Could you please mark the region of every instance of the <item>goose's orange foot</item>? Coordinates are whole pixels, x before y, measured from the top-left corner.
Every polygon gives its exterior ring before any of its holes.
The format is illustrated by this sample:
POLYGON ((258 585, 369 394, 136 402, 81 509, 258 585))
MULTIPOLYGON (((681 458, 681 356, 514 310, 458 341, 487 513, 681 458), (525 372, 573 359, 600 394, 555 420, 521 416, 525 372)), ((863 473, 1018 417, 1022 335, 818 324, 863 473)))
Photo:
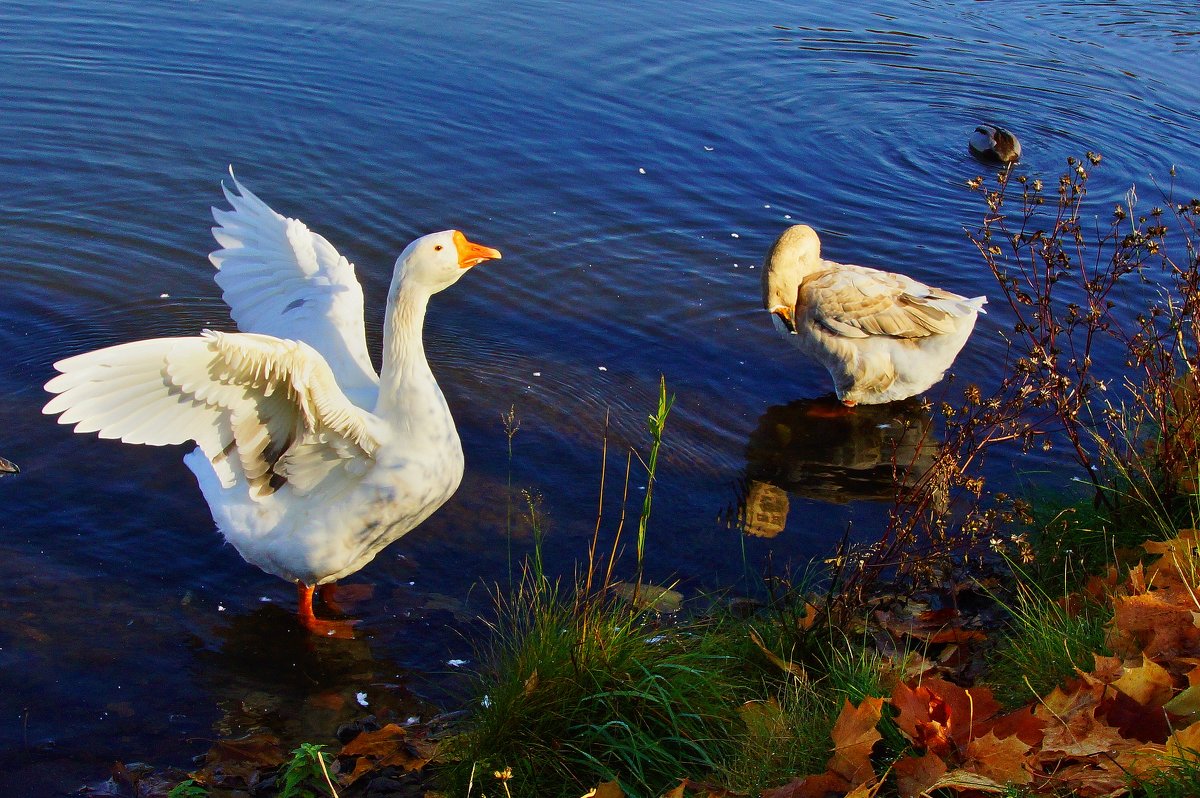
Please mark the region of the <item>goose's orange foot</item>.
POLYGON ((844 418, 852 414, 856 403, 852 402, 828 403, 823 402, 811 406, 807 408, 806 415, 811 418, 826 419, 835 419, 844 418))
POLYGON ((316 597, 330 612, 340 615, 350 614, 355 605, 371 599, 374 594, 374 586, 369 584, 341 584, 334 582, 330 582, 317 586, 316 591, 316 597))
POLYGON ((355 622, 351 620, 323 620, 316 617, 313 610, 313 596, 316 588, 297 581, 298 599, 298 616, 301 623, 309 632, 317 636, 341 639, 353 639, 355 622))

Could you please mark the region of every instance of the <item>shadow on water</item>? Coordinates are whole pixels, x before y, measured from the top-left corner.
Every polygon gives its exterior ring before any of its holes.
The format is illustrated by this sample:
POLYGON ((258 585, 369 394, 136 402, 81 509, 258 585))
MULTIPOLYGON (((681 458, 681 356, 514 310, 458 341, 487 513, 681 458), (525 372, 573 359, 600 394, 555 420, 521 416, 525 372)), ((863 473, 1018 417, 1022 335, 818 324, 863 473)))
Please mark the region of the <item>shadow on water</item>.
POLYGON ((427 720, 434 712, 433 706, 409 689, 407 669, 384 655, 367 635, 351 640, 315 638, 300 627, 289 607, 266 604, 247 613, 231 616, 209 630, 194 630, 192 641, 195 650, 196 672, 220 713, 212 728, 221 738, 266 733, 277 737, 288 750, 302 742, 327 739, 338 726, 370 713, 382 718, 427 720))
POLYGON ((738 514, 743 532, 760 537, 773 537, 785 530, 790 506, 789 495, 841 505, 863 501, 890 501, 895 497, 897 481, 913 479, 930 465, 936 447, 930 415, 919 399, 881 405, 864 405, 848 410, 832 397, 799 400, 766 409, 747 443, 745 476, 738 499, 738 514))

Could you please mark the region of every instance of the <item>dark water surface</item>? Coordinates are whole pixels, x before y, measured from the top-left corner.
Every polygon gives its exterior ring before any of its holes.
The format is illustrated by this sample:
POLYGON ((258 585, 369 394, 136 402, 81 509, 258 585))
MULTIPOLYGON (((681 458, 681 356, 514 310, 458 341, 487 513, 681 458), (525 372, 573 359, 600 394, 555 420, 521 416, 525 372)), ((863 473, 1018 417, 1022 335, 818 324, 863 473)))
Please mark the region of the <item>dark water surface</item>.
MULTIPOLYGON (((825 554, 847 525, 866 531, 883 515, 888 478, 875 467, 898 440, 896 420, 922 411, 902 405, 856 423, 811 425, 802 404, 829 391, 828 378, 778 340, 759 305, 758 263, 783 226, 803 219, 821 230, 829 258, 891 267, 968 295, 992 292, 991 280, 963 233, 983 212, 963 181, 987 170, 967 156, 966 135, 980 120, 1007 123, 1024 141, 1024 171, 1054 180, 1066 157, 1094 148, 1106 156, 1092 192, 1115 198, 1178 165, 1181 194, 1196 194, 1200 113, 1200 14, 1187 4, 1151 10, 1130 2, 897 2, 876 13, 842 2, 593 3, 537 2, 24 2, 0 6, 0 446, 23 473, 0 480, 0 795, 54 795, 103 778, 113 760, 184 764, 215 736, 264 727, 290 740, 325 738, 338 720, 370 707, 423 715, 454 691, 450 661, 473 658, 463 631, 487 602, 483 586, 507 578, 510 549, 506 524, 507 479, 544 495, 552 567, 569 574, 593 530, 606 412, 614 451, 643 439, 660 372, 679 399, 669 425, 647 555, 653 579, 677 578, 687 596, 736 584, 746 571, 825 554), (133 447, 75 434, 39 414, 53 360, 107 344, 230 326, 205 256, 213 247, 209 215, 227 164, 268 203, 324 234, 359 267, 374 347, 393 258, 416 235, 453 226, 505 253, 434 300, 425 335, 430 358, 457 420, 468 458, 464 486, 445 508, 348 581, 374 590, 352 609, 368 634, 355 642, 309 641, 292 627, 293 588, 248 566, 220 540, 178 449, 133 447), (788 517, 750 537, 722 522, 744 482, 788 517), (513 406, 520 421, 510 465, 501 414, 513 406)), ((995 302, 955 367, 965 379, 996 379, 1005 315, 995 302)))

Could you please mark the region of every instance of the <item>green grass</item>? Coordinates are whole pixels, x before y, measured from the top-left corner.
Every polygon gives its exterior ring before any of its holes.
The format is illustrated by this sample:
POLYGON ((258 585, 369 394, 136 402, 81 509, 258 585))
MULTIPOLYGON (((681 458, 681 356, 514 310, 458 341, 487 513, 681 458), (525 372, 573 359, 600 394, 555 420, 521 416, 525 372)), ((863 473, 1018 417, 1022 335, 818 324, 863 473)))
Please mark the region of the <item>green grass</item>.
POLYGON ((815 773, 824 770, 830 747, 830 732, 839 709, 828 694, 810 684, 791 681, 780 684, 763 684, 762 697, 744 704, 740 711, 741 723, 733 735, 729 756, 719 767, 719 783, 734 792, 756 795, 765 789, 782 785, 800 774, 815 773))
POLYGON ((1177 757, 1170 760, 1170 767, 1138 778, 1132 778, 1130 782, 1130 795, 1134 798, 1193 798, 1200 795, 1200 752, 1188 750, 1188 757, 1177 757))
MULTIPOLYGON (((279 775, 277 792, 278 798, 339 798, 331 774, 332 756, 324 750, 324 746, 308 743, 303 743, 292 752, 292 758, 282 766, 279 775)), ((167 798, 209 798, 210 790, 190 779, 186 779, 168 791, 167 798)), ((218 793, 223 795, 228 791, 218 789, 218 793)))
POLYGON ((1007 603, 1011 621, 1000 635, 990 658, 991 667, 987 679, 999 701, 1005 706, 1015 707, 1047 694, 1055 687, 1075 675, 1076 668, 1089 672, 1094 664, 1094 654, 1108 655, 1108 651, 1104 644, 1106 623, 1110 620, 1111 610, 1096 604, 1083 602, 1068 611, 1023 572, 1014 567, 1016 588, 1014 597, 1007 603))
POLYGON ((458 764, 447 769, 452 792, 465 795, 472 768, 477 775, 512 769, 507 785, 513 795, 580 795, 599 781, 618 779, 629 795, 657 795, 684 774, 711 771, 733 745, 726 731, 737 723, 736 697, 748 694, 748 682, 738 661, 723 650, 720 637, 707 627, 686 625, 660 630, 653 614, 596 594, 581 601, 528 572, 513 596, 501 599, 491 639, 480 655, 484 664, 476 693, 477 710, 472 727, 449 747, 458 764))
POLYGON ((280 778, 279 798, 338 798, 330 776, 331 755, 325 752, 323 746, 304 742, 292 752, 292 758, 285 766, 280 778))
POLYGON ((1024 575, 1048 591, 1062 591, 1064 572, 1068 581, 1067 589, 1074 589, 1087 574, 1100 572, 1113 561, 1115 548, 1135 545, 1142 533, 1127 526, 1114 527, 1108 511, 1097 507, 1089 497, 1067 504, 1055 496, 1039 496, 1032 503, 1033 526, 1028 535, 1034 556, 1032 563, 1023 567, 1024 575))
POLYGON ((168 793, 167 798, 207 798, 209 791, 191 779, 187 779, 182 782, 171 789, 168 793))
MULTIPOLYGON (((863 641, 848 640, 841 632, 820 626, 798 635, 794 626, 798 609, 777 607, 746 620, 718 611, 664 628, 656 615, 602 594, 580 595, 581 585, 566 590, 537 575, 531 566, 510 595, 497 595, 497 617, 478 660, 483 664, 476 684, 472 725, 446 747, 443 786, 447 793, 465 795, 470 787, 488 795, 499 791, 494 774, 512 771, 504 785, 513 796, 579 796, 602 781, 617 780, 627 795, 656 797, 685 777, 706 779, 736 792, 753 795, 803 774, 823 772, 830 752, 830 731, 846 700, 858 705, 867 696, 889 696, 894 679, 892 667, 863 641)), ((885 742, 899 753, 905 744, 897 731, 890 743, 885 720, 885 742)))

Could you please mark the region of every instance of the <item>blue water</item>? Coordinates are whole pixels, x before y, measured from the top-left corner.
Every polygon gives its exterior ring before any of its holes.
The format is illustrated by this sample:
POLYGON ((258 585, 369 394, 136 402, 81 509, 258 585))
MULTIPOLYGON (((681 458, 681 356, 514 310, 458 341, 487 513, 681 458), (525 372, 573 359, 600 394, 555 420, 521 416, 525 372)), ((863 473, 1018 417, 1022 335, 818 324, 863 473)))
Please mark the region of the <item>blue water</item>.
MULTIPOLYGON (((866 535, 885 512, 875 459, 897 442, 878 424, 807 429, 799 402, 829 391, 827 377, 778 340, 759 306, 758 263, 784 225, 804 220, 821 230, 829 258, 894 268, 967 295, 992 292, 991 279, 963 233, 984 211, 963 182, 988 170, 967 155, 966 136, 980 120, 1005 123, 1022 137, 1025 172, 1053 180, 1068 156, 1098 149, 1105 157, 1092 185, 1100 214, 1135 181, 1143 198, 1177 164, 1180 195, 1198 194, 1200 11, 1123 2, 893 2, 883 14, 832 1, 703 4, 559 2, 9 2, 0 18, 0 349, 0 452, 23 471, 0 481, 0 794, 51 795, 103 779, 112 760, 185 764, 215 736, 265 728, 291 741, 326 737, 366 691, 371 708, 423 715, 455 692, 451 661, 474 657, 464 632, 531 541, 520 523, 509 545, 507 483, 541 493, 548 522, 547 555, 556 570, 569 574, 594 529, 605 418, 610 422, 606 531, 615 525, 623 447, 643 444, 661 373, 679 400, 669 422, 647 553, 653 579, 676 579, 687 596, 736 584, 748 570, 823 555, 849 524, 866 535), (433 301, 426 345, 463 437, 468 474, 452 502, 350 580, 375 592, 352 608, 367 633, 354 643, 310 642, 291 627, 292 587, 247 565, 220 540, 178 449, 137 448, 75 434, 39 414, 54 359, 107 344, 230 326, 206 259, 226 166, 280 212, 305 220, 359 267, 373 347, 394 255, 414 236, 454 226, 505 254, 433 301), (752 537, 725 523, 742 490, 756 483, 789 497, 786 525, 752 537), (511 459, 501 415, 512 407, 520 421, 511 459)), ((995 302, 955 366, 963 379, 995 381, 1006 315, 995 302)))

